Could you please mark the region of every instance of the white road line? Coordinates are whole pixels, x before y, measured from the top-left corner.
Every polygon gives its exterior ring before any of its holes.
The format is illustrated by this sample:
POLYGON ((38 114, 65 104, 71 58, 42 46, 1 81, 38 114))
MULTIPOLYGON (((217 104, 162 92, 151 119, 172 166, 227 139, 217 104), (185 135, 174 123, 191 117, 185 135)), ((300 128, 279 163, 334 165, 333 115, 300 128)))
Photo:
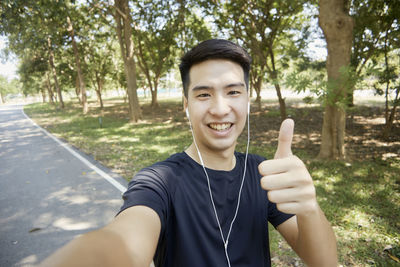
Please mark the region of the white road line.
POLYGON ((26 115, 24 111, 22 106, 21 110, 23 115, 34 125, 56 142, 85 164, 90 168, 96 172, 115 187, 122 192, 122 193, 126 191, 126 187, 122 185, 109 175, 91 163, 71 148, 69 144, 65 143, 62 142, 50 133, 43 128, 38 125, 30 118, 26 115))

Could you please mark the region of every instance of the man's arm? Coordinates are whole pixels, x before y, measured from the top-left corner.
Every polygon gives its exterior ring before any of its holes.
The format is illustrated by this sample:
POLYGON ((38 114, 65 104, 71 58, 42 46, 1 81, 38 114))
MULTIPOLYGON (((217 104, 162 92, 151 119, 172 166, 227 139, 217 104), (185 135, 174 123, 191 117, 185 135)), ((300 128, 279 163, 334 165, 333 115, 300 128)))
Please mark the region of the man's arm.
POLYGON ((319 206, 316 199, 316 191, 311 176, 303 162, 297 157, 292 155, 291 146, 293 136, 294 122, 290 119, 283 122, 279 133, 278 146, 275 156, 273 160, 266 160, 259 165, 259 170, 262 175, 261 184, 262 188, 268 191, 268 197, 270 201, 276 203, 277 209, 283 212, 296 215, 292 217, 277 227, 278 231, 282 234, 289 244, 304 261, 309 266, 323 267, 328 266, 337 267, 337 256, 336 239, 333 230, 319 206))
POLYGON ((333 231, 323 212, 319 208, 316 212, 305 216, 299 215, 294 216, 277 227, 277 229, 293 249, 303 260, 308 266, 328 266, 337 267, 337 256, 336 239, 333 231))
POLYGON ((72 241, 57 251, 44 261, 40 266, 43 267, 55 267, 104 266, 113 266, 124 267, 133 266, 148 267, 152 261, 157 245, 161 228, 161 223, 159 217, 155 211, 145 206, 134 206, 123 211, 109 224, 103 228, 86 234, 72 241))

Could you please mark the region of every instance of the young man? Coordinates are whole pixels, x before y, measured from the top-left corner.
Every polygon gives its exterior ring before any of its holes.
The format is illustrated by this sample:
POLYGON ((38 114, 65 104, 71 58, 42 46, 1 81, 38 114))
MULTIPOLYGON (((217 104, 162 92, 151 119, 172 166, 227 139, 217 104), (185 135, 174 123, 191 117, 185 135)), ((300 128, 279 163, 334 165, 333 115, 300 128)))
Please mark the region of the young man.
POLYGON ((118 216, 106 227, 76 239, 49 258, 43 266, 149 266, 154 257, 155 266, 255 266, 270 266, 270 257, 268 235, 268 220, 277 229, 308 266, 337 266, 335 235, 318 205, 312 180, 305 166, 300 159, 292 155, 291 146, 294 124, 292 120, 287 120, 282 123, 277 151, 273 160, 266 160, 256 155, 249 155, 235 152, 237 139, 244 129, 249 110, 248 82, 251 59, 244 49, 230 41, 214 39, 200 43, 183 57, 180 67, 185 95, 184 104, 193 136, 193 142, 184 152, 173 155, 168 159, 142 170, 133 178, 124 197, 125 202, 118 216))

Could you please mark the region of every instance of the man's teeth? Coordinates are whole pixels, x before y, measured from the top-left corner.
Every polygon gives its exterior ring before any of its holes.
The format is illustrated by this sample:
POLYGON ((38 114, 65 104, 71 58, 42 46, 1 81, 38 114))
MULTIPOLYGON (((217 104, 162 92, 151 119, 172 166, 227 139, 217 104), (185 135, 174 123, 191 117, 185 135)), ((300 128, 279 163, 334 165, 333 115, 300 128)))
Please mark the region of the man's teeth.
POLYGON ((210 127, 215 130, 222 131, 230 128, 232 124, 230 123, 225 123, 221 124, 210 124, 210 127))

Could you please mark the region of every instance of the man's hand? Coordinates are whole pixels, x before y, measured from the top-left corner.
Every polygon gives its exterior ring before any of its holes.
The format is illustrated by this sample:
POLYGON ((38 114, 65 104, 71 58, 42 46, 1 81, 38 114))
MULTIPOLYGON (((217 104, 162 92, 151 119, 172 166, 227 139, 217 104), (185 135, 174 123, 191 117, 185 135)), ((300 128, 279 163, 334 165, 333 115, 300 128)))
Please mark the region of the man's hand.
POLYGON ((262 176, 261 183, 262 188, 268 191, 268 197, 270 201, 276 203, 279 210, 286 213, 300 215, 305 215, 311 212, 318 210, 318 205, 316 201, 316 194, 312 179, 304 163, 297 157, 292 154, 291 147, 293 137, 294 125, 294 121, 289 118, 282 122, 279 134, 278 143, 278 147, 273 160, 266 160, 259 165, 259 171, 262 176))

